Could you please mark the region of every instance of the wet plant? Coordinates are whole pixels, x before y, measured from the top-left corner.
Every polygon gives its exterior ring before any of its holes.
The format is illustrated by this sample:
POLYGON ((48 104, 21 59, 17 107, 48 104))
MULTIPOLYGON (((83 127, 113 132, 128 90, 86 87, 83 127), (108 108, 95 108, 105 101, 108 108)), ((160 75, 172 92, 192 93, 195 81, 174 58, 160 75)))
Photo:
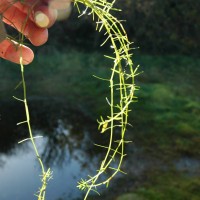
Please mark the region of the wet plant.
MULTIPOLYGON (((120 10, 113 7, 116 0, 73 0, 72 3, 78 10, 80 14, 79 17, 83 15, 90 15, 96 24, 96 30, 100 32, 104 32, 105 40, 101 45, 102 46, 106 43, 110 42, 110 47, 113 51, 112 55, 105 55, 107 58, 112 60, 113 65, 110 71, 110 77, 95 77, 106 83, 110 90, 110 96, 106 98, 105 102, 108 104, 109 114, 107 117, 102 114, 98 120, 98 128, 102 136, 102 141, 104 133, 109 135, 109 143, 106 147, 100 144, 95 144, 105 150, 106 150, 105 156, 101 162, 96 174, 92 176, 90 174, 87 179, 81 179, 78 183, 78 189, 86 191, 84 200, 86 200, 91 191, 99 192, 97 190, 99 186, 104 185, 108 186, 111 180, 119 173, 124 173, 121 167, 125 156, 126 156, 124 149, 126 144, 130 142, 126 140, 126 131, 128 126, 130 125, 128 121, 129 112, 131 111, 130 106, 132 102, 136 101, 135 92, 137 88, 135 84, 135 77, 138 73, 137 71, 138 67, 134 68, 131 50, 132 43, 128 39, 126 32, 122 25, 123 21, 121 21, 112 15, 113 12, 117 12, 120 10), (85 9, 83 10, 81 4, 85 5, 85 9), (115 135, 115 134, 119 134, 117 141, 115 135), (105 179, 104 174, 107 174, 108 170, 109 172, 105 179)), ((39 200, 45 200, 45 192, 48 181, 52 175, 51 169, 46 170, 37 149, 35 143, 35 139, 32 134, 28 105, 26 95, 26 86, 24 73, 23 56, 21 51, 20 61, 21 73, 22 78, 21 83, 23 90, 23 98, 13 97, 23 103, 24 103, 26 116, 26 120, 22 122, 18 123, 18 125, 25 123, 27 123, 29 132, 29 136, 26 140, 31 140, 35 151, 36 156, 41 167, 42 175, 41 179, 42 185, 37 195, 39 200)), ((23 34, 27 21, 24 21, 21 31, 20 38, 16 47, 21 49, 20 46, 24 44, 24 36, 23 34)), ((30 13, 34 5, 34 3, 30 9, 30 13)))

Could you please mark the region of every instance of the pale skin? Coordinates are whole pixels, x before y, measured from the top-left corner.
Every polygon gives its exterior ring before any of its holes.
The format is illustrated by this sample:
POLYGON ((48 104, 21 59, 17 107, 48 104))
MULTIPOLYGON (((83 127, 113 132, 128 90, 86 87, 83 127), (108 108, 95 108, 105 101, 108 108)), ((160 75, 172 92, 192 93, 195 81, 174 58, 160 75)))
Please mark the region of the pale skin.
MULTIPOLYGON (((65 7, 70 6, 70 0, 22 0, 24 1, 16 0, 0 0, 0 12, 3 16, 3 22, 13 27, 26 36, 33 45, 38 46, 43 45, 48 39, 48 28, 52 26, 55 23, 57 15, 57 10, 65 7), (24 22, 26 24, 24 27, 24 22)), ((23 45, 18 45, 9 39, 5 38, 0 44, 0 58, 8 60, 15 63, 19 63, 21 53, 23 57, 23 64, 27 65, 32 62, 34 58, 34 54, 32 50, 28 47, 23 45)))

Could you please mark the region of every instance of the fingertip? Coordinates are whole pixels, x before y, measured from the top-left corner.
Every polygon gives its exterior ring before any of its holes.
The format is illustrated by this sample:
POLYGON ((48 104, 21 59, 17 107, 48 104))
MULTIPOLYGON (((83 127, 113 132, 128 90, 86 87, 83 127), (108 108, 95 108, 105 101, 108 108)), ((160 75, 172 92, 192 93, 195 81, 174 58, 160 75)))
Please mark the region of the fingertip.
POLYGON ((40 6, 39 8, 38 6, 36 10, 35 8, 34 15, 34 21, 38 27, 43 28, 48 28, 52 26, 55 22, 57 18, 57 10, 46 6, 40 6))
POLYGON ((30 26, 29 29, 27 36, 31 43, 35 46, 40 46, 47 42, 48 38, 48 29, 44 28, 40 28, 33 24, 31 28, 30 26))
POLYGON ((32 62, 34 59, 34 54, 32 50, 28 48, 23 48, 22 52, 23 58, 22 56, 23 60, 23 64, 25 65, 29 65, 28 64, 32 63, 32 62))
POLYGON ((7 49, 5 53, 3 58, 15 63, 20 64, 20 59, 22 56, 22 62, 24 65, 28 65, 29 64, 33 61, 34 57, 34 55, 33 51, 29 48, 23 45, 22 46, 18 46, 18 47, 13 44, 10 44, 10 45, 7 49))
POLYGON ((37 26, 42 27, 40 28, 44 28, 48 27, 48 26, 50 22, 49 17, 47 15, 40 11, 38 11, 35 13, 34 20, 37 26))

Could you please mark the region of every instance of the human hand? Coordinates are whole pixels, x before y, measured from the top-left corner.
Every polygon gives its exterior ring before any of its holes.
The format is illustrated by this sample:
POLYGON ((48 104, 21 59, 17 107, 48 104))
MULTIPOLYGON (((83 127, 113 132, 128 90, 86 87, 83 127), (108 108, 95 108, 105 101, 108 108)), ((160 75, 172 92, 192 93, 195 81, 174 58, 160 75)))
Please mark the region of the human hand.
MULTIPOLYGON (((55 22, 57 17, 57 10, 69 7, 71 0, 11 0, 1 0, 0 5, 0 15, 3 15, 3 21, 16 29, 28 38, 33 45, 38 46, 42 45, 47 41, 48 37, 48 28, 52 26, 55 22)), ((31 63, 34 57, 33 51, 29 48, 23 45, 19 45, 15 42, 9 39, 5 38, 0 43, 0 57, 15 63, 19 63, 21 53, 22 54, 23 60, 23 64, 27 64, 31 63)))

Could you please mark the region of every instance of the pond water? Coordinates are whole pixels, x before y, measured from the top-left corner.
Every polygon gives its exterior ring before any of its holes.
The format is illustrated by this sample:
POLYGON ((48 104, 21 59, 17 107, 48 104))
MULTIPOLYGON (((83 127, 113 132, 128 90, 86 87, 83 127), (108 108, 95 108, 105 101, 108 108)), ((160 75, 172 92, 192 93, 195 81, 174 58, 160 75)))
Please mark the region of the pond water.
MULTIPOLYGON (((85 179, 90 175, 94 175, 99 166, 103 156, 105 154, 101 148, 94 146, 94 142, 105 146, 107 142, 105 136, 98 133, 96 120, 89 117, 88 114, 79 110, 69 107, 64 100, 56 99, 48 99, 32 98, 29 102, 32 126, 34 136, 43 136, 35 140, 46 169, 50 167, 53 172, 53 178, 48 182, 46 200, 82 200, 84 195, 77 187, 77 183, 81 178, 85 179)), ((17 123, 25 119, 24 110, 24 105, 14 100, 10 101, 6 100, 0 102, 0 196, 0 200, 37 200, 36 194, 41 184, 40 179, 41 169, 35 156, 33 148, 29 140, 19 144, 18 142, 28 137, 28 131, 26 125, 15 126, 17 123)), ((110 200, 115 199, 119 195, 128 191, 128 188, 134 188, 139 182, 144 183, 147 171, 160 170, 166 171, 171 168, 171 164, 168 165, 160 159, 148 155, 144 152, 142 147, 132 143, 126 147, 126 151, 129 155, 122 167, 124 171, 128 173, 128 176, 118 175, 116 180, 111 182, 109 188, 113 188, 104 192, 104 188, 100 188, 101 195, 100 199, 110 200)), ((195 158, 182 157, 173 161, 173 166, 177 171, 196 176, 200 174, 200 160, 195 158)), ((97 199, 96 197, 91 199, 97 199)))
MULTIPOLYGON (((33 132, 34 136, 43 136, 35 140, 42 158, 46 167, 50 167, 53 172, 53 177, 48 183, 46 199, 51 200, 71 200, 81 198, 83 194, 76 186, 78 181, 82 178, 87 178, 88 175, 93 175, 98 168, 101 156, 95 149, 93 144, 94 142, 90 136, 95 134, 96 124, 88 118, 82 114, 67 108, 65 105, 58 101, 53 103, 48 103, 51 101, 41 100, 35 100, 30 102, 31 118, 33 126, 33 132)), ((35 195, 41 185, 39 175, 41 174, 41 170, 34 153, 30 140, 19 144, 17 143, 28 136, 27 128, 25 125, 17 126, 15 124, 25 117, 23 113, 24 111, 23 106, 18 102, 9 102, 5 101, 0 103, 1 120, 0 121, 0 196, 0 200, 26 200, 37 199, 35 195)))

